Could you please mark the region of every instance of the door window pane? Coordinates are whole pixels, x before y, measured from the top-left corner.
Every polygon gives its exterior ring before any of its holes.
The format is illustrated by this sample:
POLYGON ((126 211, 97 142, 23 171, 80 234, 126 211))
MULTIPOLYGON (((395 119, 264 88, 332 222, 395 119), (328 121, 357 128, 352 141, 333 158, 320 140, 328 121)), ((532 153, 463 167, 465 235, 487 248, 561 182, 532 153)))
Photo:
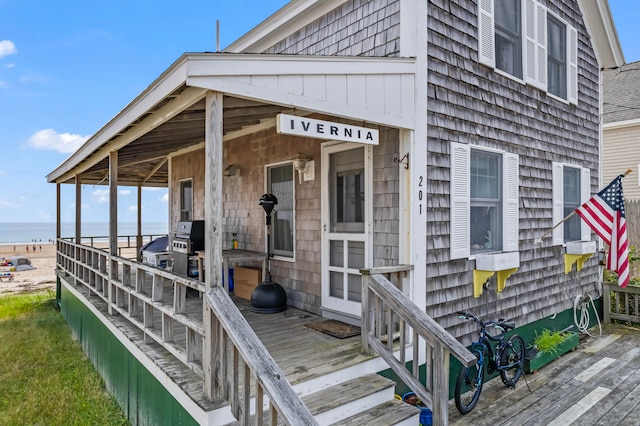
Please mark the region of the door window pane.
POLYGON ((365 177, 364 172, 364 148, 357 149, 331 154, 330 161, 330 186, 331 208, 331 232, 364 232, 365 177))

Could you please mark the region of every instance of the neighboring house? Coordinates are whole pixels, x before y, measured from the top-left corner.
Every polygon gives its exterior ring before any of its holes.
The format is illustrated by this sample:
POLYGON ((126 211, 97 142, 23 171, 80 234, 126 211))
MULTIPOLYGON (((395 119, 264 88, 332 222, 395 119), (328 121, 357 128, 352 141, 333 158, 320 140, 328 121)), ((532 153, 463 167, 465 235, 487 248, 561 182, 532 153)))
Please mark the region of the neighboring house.
MULTIPOLYGON (((599 293, 598 268, 593 234, 575 218, 560 225, 547 237, 536 240, 600 188, 600 69, 622 65, 620 46, 613 25, 607 1, 462 0, 458 1, 376 0, 297 0, 289 4, 220 53, 186 53, 47 178, 57 184, 111 184, 111 254, 115 256, 117 185, 169 187, 169 230, 182 220, 205 220, 206 288, 220 286, 222 253, 236 236, 242 249, 265 252, 264 212, 257 202, 264 192, 278 196, 273 227, 271 270, 274 278, 286 290, 290 307, 360 325, 362 295, 360 269, 411 265, 403 281, 406 298, 464 344, 470 343, 476 327, 459 319, 455 312, 468 310, 486 318, 514 318, 524 335, 547 317, 558 314, 554 327, 564 328, 572 322, 570 310, 577 295, 599 293)), ((111 312, 130 307, 138 289, 111 284, 101 293, 111 312)), ((67 296, 89 306, 62 275, 61 305, 67 296)), ((109 258, 112 271, 121 262, 127 270, 137 267, 109 258)))
POLYGON ((640 76, 640 62, 635 62, 603 71, 603 155, 602 166, 603 180, 610 180, 630 168, 634 172, 625 179, 624 192, 625 198, 631 200, 640 200, 640 153, 637 149, 638 141, 640 141, 640 88, 637 81, 640 76))

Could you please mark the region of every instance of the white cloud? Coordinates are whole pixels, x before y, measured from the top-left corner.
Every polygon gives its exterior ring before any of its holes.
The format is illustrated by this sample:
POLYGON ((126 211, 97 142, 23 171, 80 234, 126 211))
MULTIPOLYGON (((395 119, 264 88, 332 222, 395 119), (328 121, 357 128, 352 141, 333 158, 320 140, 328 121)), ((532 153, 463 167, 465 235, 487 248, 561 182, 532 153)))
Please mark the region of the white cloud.
POLYGON ((164 202, 168 202, 169 198, 169 197, 168 193, 164 194, 160 199, 160 201, 164 202))
POLYGON ((108 202, 109 200, 109 189, 100 189, 93 191, 92 194, 93 201, 101 203, 108 202))
POLYGON ((129 195, 131 194, 131 190, 129 189, 122 189, 124 190, 120 190, 119 193, 121 195, 129 195))
POLYGON ((78 149, 90 137, 75 134, 65 133, 58 133, 52 129, 45 129, 37 132, 30 137, 27 142, 28 146, 38 149, 45 150, 52 150, 64 153, 71 153, 78 149))
POLYGON ((0 81, 0 89, 8 87, 7 83, 1 80, 0 81))
POLYGON ((14 202, 5 200, 0 200, 0 209, 15 209, 20 208, 20 204, 18 204, 14 202))
POLYGON ((135 212, 137 211, 137 205, 132 205, 128 206, 128 211, 135 212))
POLYGON ((17 50, 14 43, 9 40, 4 40, 0 41, 0 58, 13 54, 17 53, 17 50))
POLYGON ((8 63, 10 64, 6 64, 6 68, 10 69, 15 67, 17 65, 14 63, 8 63))
POLYGON ((0 170, 0 176, 5 175, 7 172, 3 170, 0 170))

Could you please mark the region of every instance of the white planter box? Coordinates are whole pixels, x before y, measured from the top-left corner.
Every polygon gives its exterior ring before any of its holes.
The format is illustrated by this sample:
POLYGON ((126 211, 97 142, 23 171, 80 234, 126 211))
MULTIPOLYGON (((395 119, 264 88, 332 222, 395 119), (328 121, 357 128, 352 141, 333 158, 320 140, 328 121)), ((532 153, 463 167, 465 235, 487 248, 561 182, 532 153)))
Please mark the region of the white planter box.
POLYGON ((566 254, 576 254, 580 255, 585 254, 592 254, 596 252, 596 241, 576 241, 574 242, 566 242, 566 254))
POLYGON ((516 268, 520 267, 519 260, 519 252, 506 252, 502 253, 480 254, 476 254, 476 270, 491 271, 499 271, 516 268))

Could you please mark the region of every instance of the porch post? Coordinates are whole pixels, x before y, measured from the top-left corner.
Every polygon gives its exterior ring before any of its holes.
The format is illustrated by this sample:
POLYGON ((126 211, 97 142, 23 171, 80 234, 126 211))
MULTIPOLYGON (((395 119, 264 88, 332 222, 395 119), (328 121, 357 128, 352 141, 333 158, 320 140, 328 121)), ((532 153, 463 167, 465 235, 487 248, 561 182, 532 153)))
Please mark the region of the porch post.
MULTIPOLYGON (((54 242, 56 249, 56 268, 59 263, 61 263, 61 259, 62 259, 59 252, 60 248, 58 241, 61 237, 61 185, 58 181, 56 184, 56 227, 55 242, 54 242)), ((60 278, 56 273, 56 300, 59 306, 61 298, 61 283, 60 278)))
MULTIPOLYGON (((75 239, 74 241, 76 245, 81 244, 81 199, 82 199, 81 192, 81 179, 79 175, 75 175, 75 239)), ((80 273, 80 249, 76 246, 74 253, 75 264, 74 265, 74 274, 77 278, 80 273)))
POLYGON ((138 183, 137 190, 137 224, 136 247, 136 260, 141 261, 142 259, 140 251, 143 244, 142 237, 142 214, 141 216, 142 203, 141 199, 142 195, 142 185, 138 183))
MULTIPOLYGON (((222 192, 223 140, 223 95, 219 92, 208 92, 206 96, 205 131, 205 248, 206 255, 204 260, 205 270, 205 285, 208 291, 215 286, 221 286, 222 250, 222 219, 223 207, 222 192)), ((204 390, 210 401, 216 397, 213 373, 216 369, 216 352, 213 325, 213 313, 205 298, 203 317, 203 324, 205 328, 205 338, 203 352, 204 390)))
POLYGON ((109 271, 108 294, 108 314, 113 314, 112 306, 114 297, 113 292, 113 287, 112 283, 117 275, 117 262, 113 261, 112 257, 117 255, 118 246, 117 245, 117 231, 118 233, 117 220, 118 202, 117 197, 118 175, 118 151, 112 151, 109 155, 109 198, 110 202, 109 221, 109 271))

